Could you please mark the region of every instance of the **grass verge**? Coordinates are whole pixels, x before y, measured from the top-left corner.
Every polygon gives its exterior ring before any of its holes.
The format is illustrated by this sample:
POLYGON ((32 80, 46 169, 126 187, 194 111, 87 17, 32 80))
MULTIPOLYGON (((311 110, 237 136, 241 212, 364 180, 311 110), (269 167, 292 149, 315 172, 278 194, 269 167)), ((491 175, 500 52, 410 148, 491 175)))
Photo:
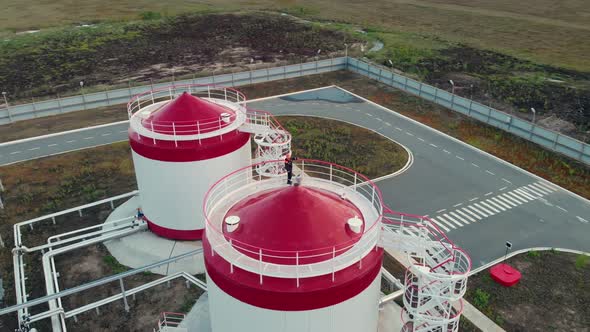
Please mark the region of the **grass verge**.
POLYGON ((579 266, 578 261, 582 257, 589 257, 553 251, 542 251, 532 255, 526 254, 518 255, 508 259, 507 263, 516 268, 522 273, 522 279, 518 284, 510 288, 506 288, 494 282, 489 275, 489 269, 478 273, 470 278, 468 291, 465 298, 490 318, 507 331, 572 331, 583 330, 590 325, 590 307, 586 305, 590 300, 590 288, 587 283, 590 278, 590 265, 579 266))

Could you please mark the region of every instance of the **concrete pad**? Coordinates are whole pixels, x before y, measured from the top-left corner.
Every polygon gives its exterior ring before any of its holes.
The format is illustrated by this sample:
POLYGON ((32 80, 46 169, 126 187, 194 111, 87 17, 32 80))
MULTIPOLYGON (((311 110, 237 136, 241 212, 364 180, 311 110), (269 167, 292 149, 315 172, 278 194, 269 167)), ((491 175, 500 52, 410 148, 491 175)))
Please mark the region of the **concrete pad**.
POLYGON ((208 299, 208 293, 204 292, 200 297, 181 323, 179 327, 187 328, 188 332, 211 332, 211 327, 209 310, 208 299))
MULTIPOLYGON (((164 260, 202 247, 201 241, 176 241, 163 238, 156 235, 147 230, 117 239, 108 241, 104 243, 111 254, 122 264, 131 268, 137 268, 164 260)), ((181 271, 185 271, 191 274, 199 274, 205 272, 204 262, 202 253, 171 263, 152 270, 150 272, 162 275, 168 275, 181 271)), ((139 197, 135 196, 115 209, 106 220, 107 222, 122 219, 130 216, 134 216, 139 205, 139 197)))
POLYGON ((403 325, 401 320, 402 308, 398 304, 393 301, 390 301, 380 306, 379 311, 379 319, 378 332, 397 332, 401 331, 403 325))

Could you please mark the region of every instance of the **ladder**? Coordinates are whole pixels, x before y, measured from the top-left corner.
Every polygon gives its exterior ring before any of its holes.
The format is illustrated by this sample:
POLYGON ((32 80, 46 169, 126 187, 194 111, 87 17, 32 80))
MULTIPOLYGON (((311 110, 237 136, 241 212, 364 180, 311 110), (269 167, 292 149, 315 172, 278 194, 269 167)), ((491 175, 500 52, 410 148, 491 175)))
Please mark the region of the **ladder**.
POLYGON ((285 170, 281 163, 275 162, 284 160, 291 151, 291 134, 286 130, 282 126, 270 112, 258 110, 247 110, 246 114, 247 118, 246 122, 239 128, 240 131, 250 133, 254 135, 254 141, 257 145, 255 157, 256 170, 260 175, 268 177, 275 177, 284 174, 285 170))
POLYGON ((185 319, 185 314, 181 313, 169 312, 162 312, 159 319, 158 318, 157 328, 154 328, 153 332, 188 332, 187 328, 180 327, 181 322, 185 319))
POLYGON ((404 307, 402 332, 453 332, 458 331, 459 321, 462 310, 462 298, 466 290, 467 276, 471 266, 470 258, 463 250, 454 245, 452 241, 427 217, 404 214, 385 208, 382 223, 382 229, 379 246, 404 252, 408 255, 410 263, 405 275, 403 303, 404 307))

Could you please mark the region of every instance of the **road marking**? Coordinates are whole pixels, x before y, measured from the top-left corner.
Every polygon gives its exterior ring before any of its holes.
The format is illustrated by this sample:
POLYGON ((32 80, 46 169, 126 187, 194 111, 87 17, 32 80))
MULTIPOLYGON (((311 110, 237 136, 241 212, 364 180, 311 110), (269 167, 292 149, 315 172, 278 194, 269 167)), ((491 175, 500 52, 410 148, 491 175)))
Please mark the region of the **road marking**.
POLYGON ((497 198, 499 197, 493 197, 489 199, 495 202, 495 203, 500 205, 506 208, 506 209, 510 209, 513 208, 509 205, 503 202, 499 199, 497 198))
POLYGON ((462 210, 469 214, 473 216, 478 220, 481 220, 482 218, 482 217, 478 215, 478 214, 471 211, 470 209, 466 208, 462 208, 462 210))
POLYGON ((383 120, 377 117, 375 119, 381 122, 383 122, 383 120))
POLYGON ((549 194, 553 191, 550 191, 546 188, 542 186, 537 183, 532 184, 530 185, 536 188, 540 191, 544 193, 545 194, 549 194))
POLYGON ((365 113, 367 116, 372 117, 374 116, 369 113, 365 113))
POLYGON ((21 151, 15 151, 13 152, 9 153, 12 155, 21 153, 21 151))
POLYGON ((460 227, 463 227, 463 224, 462 224, 451 217, 447 214, 443 214, 444 218, 451 221, 460 227))
POLYGON ((487 173, 491 175, 496 175, 494 173, 488 170, 486 170, 486 174, 487 173))
POLYGON ((453 207, 457 207, 462 205, 464 203, 460 203, 453 205, 453 207))
POLYGON ((429 145, 433 147, 438 148, 438 146, 434 144, 430 143, 429 145))
POLYGON ((93 139, 95 138, 93 137, 85 137, 84 139, 86 140, 93 139))
POLYGON ((109 136, 112 134, 110 133, 103 133, 105 134, 101 134, 101 136, 109 136))
POLYGON ((503 191, 503 190, 507 189, 507 187, 503 187, 499 189, 499 191, 503 191))
MULTIPOLYGON (((479 210, 473 205, 466 207, 477 215, 479 215, 483 216, 483 218, 486 218, 488 215, 486 213, 479 210)), ((482 218, 478 218, 481 219, 483 219, 482 218)))
POLYGON ((557 208, 567 213, 568 211, 565 209, 557 205, 556 206, 557 208))
POLYGON ((48 147, 51 147, 56 146, 59 144, 49 144, 48 147))
POLYGON ((469 202, 475 201, 475 200, 479 199, 479 197, 475 197, 471 199, 470 198, 469 202))
POLYGON ((119 131, 119 133, 127 133, 127 130, 122 130, 124 131, 119 131))
POLYGON ((465 160, 465 159, 459 156, 457 156, 455 157, 461 160, 465 160))
POLYGON ((499 196, 497 196, 497 198, 505 202, 513 207, 515 207, 519 205, 513 202, 509 200, 501 195, 499 196))
POLYGON ((392 125, 388 122, 386 122, 384 123, 388 126, 390 126, 392 125))
POLYGON ((456 212, 460 214, 466 218, 470 220, 472 221, 470 222, 476 222, 475 218, 474 220, 473 218, 462 211, 460 210, 456 210, 456 212))
POLYGON ((589 221, 579 216, 576 216, 579 221, 585 223, 589 223, 589 221))
POLYGON ((430 219, 437 225, 437 226, 441 228, 447 232, 451 231, 450 230, 449 228, 445 226, 440 222, 436 220, 433 218, 430 219))
POLYGON ((485 212, 486 215, 487 213, 486 217, 494 215, 494 213, 488 210, 484 207, 478 204, 479 203, 474 203, 473 205, 478 208, 478 211, 480 211, 480 210, 484 212, 485 212))
POLYGON ((501 211, 492 206, 490 205, 492 204, 488 204, 487 200, 485 201, 483 201, 479 202, 479 203, 488 208, 494 212, 496 213, 500 213, 501 211))
POLYGON ((471 223, 467 221, 457 214, 453 212, 450 212, 449 214, 464 222, 467 225, 471 223))
POLYGON ((511 196, 515 200, 519 202, 519 205, 528 201, 513 192, 508 192, 507 194, 511 196))
POLYGON ((523 203, 515 199, 510 195, 506 194, 503 194, 498 197, 503 198, 508 201, 515 206, 522 204, 523 203))
POLYGON ((537 182, 537 184, 546 188, 552 192, 557 190, 560 188, 556 188, 549 184, 542 182, 537 182))
POLYGON ((489 192, 484 195, 484 196, 488 196, 493 194, 493 192, 489 192))
POLYGON ((425 141, 425 140, 419 137, 417 139, 423 142, 425 141))
POLYGON ((478 164, 472 163, 471 162, 472 166, 479 168, 481 166, 476 165, 478 164))
POLYGON ((533 200, 537 198, 537 197, 534 196, 519 188, 520 189, 515 189, 514 191, 519 193, 524 196, 528 198, 530 198, 530 200, 533 200))
POLYGON ((502 211, 506 211, 506 209, 502 206, 501 206, 496 203, 491 200, 493 199, 489 199, 484 202, 487 202, 485 203, 490 205, 490 207, 494 207, 500 209, 502 211))
POLYGON ((446 209, 443 209, 436 211, 436 213, 440 213, 446 211, 446 209))
POLYGON ((443 149, 444 152, 448 154, 452 153, 450 152, 445 149, 443 149))
POLYGON ((513 183, 508 180, 504 178, 502 178, 502 180, 510 184, 511 184, 513 183))
POLYGON ((531 193, 541 197, 544 196, 544 192, 543 194, 541 191, 530 185, 527 186, 522 188, 524 189, 531 193))
POLYGON ((34 147, 36 148, 27 149, 30 151, 38 150, 41 148, 39 147, 34 147))
POLYGON ((453 229, 456 229, 456 226, 455 226, 450 222, 446 220, 441 216, 437 216, 437 219, 443 222, 447 225, 453 229))
POLYGON ((75 140, 68 140, 70 141, 66 141, 66 143, 72 143, 77 141, 75 140))
POLYGON ((414 136, 415 135, 409 132, 406 132, 406 134, 410 136, 414 136))

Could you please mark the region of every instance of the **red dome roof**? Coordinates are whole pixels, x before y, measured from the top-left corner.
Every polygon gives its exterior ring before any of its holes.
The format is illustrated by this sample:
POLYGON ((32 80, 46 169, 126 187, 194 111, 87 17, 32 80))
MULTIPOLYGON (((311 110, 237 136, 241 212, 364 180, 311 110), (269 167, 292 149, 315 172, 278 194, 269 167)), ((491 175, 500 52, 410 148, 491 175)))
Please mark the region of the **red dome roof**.
POLYGON ((331 192, 303 186, 285 186, 284 188, 268 190, 245 198, 230 209, 225 217, 237 215, 240 219, 238 228, 230 233, 224 225, 224 235, 233 240, 236 247, 242 247, 244 253, 258 259, 255 254, 259 248, 263 248, 263 260, 274 263, 292 265, 296 263, 293 258, 271 258, 267 256, 295 257, 295 251, 299 252, 299 257, 306 257, 320 255, 313 258, 300 258, 299 264, 307 264, 332 258, 332 247, 336 247, 336 255, 342 254, 346 249, 359 240, 364 230, 364 223, 360 233, 354 233, 347 225, 348 219, 356 217, 362 220, 362 214, 358 208, 350 202, 331 192))
POLYGON ((208 132, 218 129, 220 124, 219 119, 223 113, 228 113, 233 117, 235 112, 230 109, 192 95, 186 92, 180 95, 157 110, 152 113, 146 120, 142 121, 144 127, 150 129, 154 126, 154 131, 166 134, 173 134, 172 122, 175 124, 175 131, 177 135, 192 135, 197 134, 197 131, 201 133, 208 132), (197 130, 197 122, 201 123, 197 130))

